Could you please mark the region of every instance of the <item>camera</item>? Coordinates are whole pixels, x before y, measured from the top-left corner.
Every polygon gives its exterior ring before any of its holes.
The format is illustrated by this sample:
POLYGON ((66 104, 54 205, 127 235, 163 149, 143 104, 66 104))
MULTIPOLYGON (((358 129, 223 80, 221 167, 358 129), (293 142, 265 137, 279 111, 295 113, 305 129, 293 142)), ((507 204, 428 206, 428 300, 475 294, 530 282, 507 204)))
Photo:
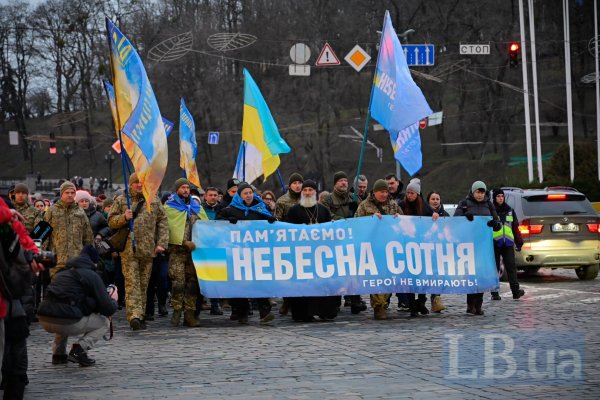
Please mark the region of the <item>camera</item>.
POLYGON ((51 251, 47 251, 41 250, 41 240, 37 239, 34 239, 34 242, 39 249, 39 253, 37 254, 27 251, 24 252, 26 261, 30 264, 33 259, 38 263, 42 263, 45 269, 49 269, 55 266, 57 262, 57 258, 55 253, 51 251))

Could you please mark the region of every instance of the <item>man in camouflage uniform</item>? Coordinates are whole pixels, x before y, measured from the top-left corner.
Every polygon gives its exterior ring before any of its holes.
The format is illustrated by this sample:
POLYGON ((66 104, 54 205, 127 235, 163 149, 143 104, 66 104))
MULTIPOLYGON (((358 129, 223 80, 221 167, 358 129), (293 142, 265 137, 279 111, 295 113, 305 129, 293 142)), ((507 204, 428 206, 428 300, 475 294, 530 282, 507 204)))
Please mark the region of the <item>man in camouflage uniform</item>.
MULTIPOLYGON (((388 185, 385 180, 379 179, 374 184, 372 193, 364 201, 360 203, 356 212, 355 217, 372 216, 376 216, 381 219, 382 215, 391 215, 398 216, 404 214, 396 201, 392 200, 389 194, 388 185)), ((370 297, 371 301, 371 305, 374 310, 374 318, 378 320, 387 320, 387 314, 386 308, 392 294, 372 294, 370 297)))
MULTIPOLYGON (((352 218, 357 209, 358 203, 353 200, 353 196, 348 189, 349 184, 347 175, 344 171, 339 171, 334 174, 334 189, 323 201, 323 205, 330 211, 333 221, 348 218, 352 218)), ((366 310, 366 303, 361 299, 360 295, 348 295, 344 297, 345 301, 344 306, 351 306, 351 314, 356 314, 366 310)))
POLYGON ((290 175, 288 183, 288 191, 276 201, 276 206, 274 216, 280 221, 284 221, 290 208, 294 205, 299 204, 301 197, 302 185, 304 181, 303 176, 295 172, 290 175))
MULTIPOLYGON (((301 199, 302 186, 304 181, 303 177, 299 173, 295 172, 290 175, 288 182, 288 191, 276 201, 274 216, 278 221, 285 221, 290 208, 297 204, 299 204, 301 199)), ((282 315, 287 315, 289 308, 289 301, 285 297, 282 304, 279 309, 279 313, 282 315)))
POLYGON ((73 257, 78 256, 85 245, 93 244, 94 240, 90 223, 85 211, 78 206, 75 202, 76 187, 71 181, 65 181, 60 187, 60 199, 47 210, 44 216, 45 221, 53 228, 53 230, 48 240, 44 243, 44 248, 55 252, 57 257, 57 265, 49 271, 52 279, 56 273, 64 268, 67 260, 73 257))
POLYGON ((169 224, 169 276, 172 282, 172 299, 173 313, 171 321, 172 326, 178 326, 184 309, 184 325, 197 328, 200 324, 195 314, 197 298, 199 294, 199 285, 191 255, 191 252, 196 248, 192 240, 192 226, 199 218, 207 221, 208 217, 200 205, 191 199, 190 192, 190 182, 184 178, 180 178, 175 183, 175 192, 171 194, 165 205, 165 210, 169 224))
POLYGON ((24 225, 30 234, 36 225, 43 220, 42 213, 36 208, 29 203, 29 189, 24 183, 19 183, 15 185, 14 194, 15 201, 14 202, 15 210, 19 212, 24 218, 24 225))
POLYGON ((142 193, 142 185, 135 172, 130 176, 129 184, 131 199, 131 208, 128 210, 126 194, 122 194, 116 198, 111 208, 108 219, 110 229, 118 229, 127 225, 134 218, 134 236, 136 247, 135 252, 132 245, 132 236, 130 232, 124 251, 120 253, 125 284, 127 317, 131 328, 135 331, 146 328, 145 317, 147 290, 152 269, 153 258, 159 253, 163 253, 168 245, 169 233, 167 218, 163 207, 158 197, 153 198, 149 208, 146 203, 142 193), (144 202, 136 216, 133 211, 137 209, 140 202, 144 202))

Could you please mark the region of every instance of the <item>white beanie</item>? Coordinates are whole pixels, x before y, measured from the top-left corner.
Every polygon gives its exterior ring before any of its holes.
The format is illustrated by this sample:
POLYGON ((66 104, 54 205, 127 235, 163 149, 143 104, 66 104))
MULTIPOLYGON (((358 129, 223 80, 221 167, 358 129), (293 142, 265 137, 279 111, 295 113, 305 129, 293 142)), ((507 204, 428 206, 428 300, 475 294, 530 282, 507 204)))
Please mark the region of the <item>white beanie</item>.
POLYGON ((409 190, 413 191, 419 195, 421 194, 421 183, 419 178, 413 178, 409 183, 406 190, 409 191, 409 190))
POLYGON ((75 202, 78 202, 83 199, 87 199, 91 204, 92 202, 92 197, 87 191, 83 190, 77 190, 75 196, 75 202))

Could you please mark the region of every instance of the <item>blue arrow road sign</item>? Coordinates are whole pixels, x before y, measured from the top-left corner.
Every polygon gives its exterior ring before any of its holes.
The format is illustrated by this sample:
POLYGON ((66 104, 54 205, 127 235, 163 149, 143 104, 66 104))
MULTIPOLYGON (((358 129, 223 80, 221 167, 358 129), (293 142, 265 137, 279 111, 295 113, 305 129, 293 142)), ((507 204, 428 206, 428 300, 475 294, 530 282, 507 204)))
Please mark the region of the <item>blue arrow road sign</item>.
POLYGON ((214 145, 218 144, 219 140, 219 132, 215 131, 210 131, 208 135, 208 144, 214 145))
POLYGON ((403 44, 402 46, 404 50, 405 55, 408 66, 430 66, 434 65, 435 46, 431 44, 426 44, 418 45, 406 44, 408 45, 403 44))

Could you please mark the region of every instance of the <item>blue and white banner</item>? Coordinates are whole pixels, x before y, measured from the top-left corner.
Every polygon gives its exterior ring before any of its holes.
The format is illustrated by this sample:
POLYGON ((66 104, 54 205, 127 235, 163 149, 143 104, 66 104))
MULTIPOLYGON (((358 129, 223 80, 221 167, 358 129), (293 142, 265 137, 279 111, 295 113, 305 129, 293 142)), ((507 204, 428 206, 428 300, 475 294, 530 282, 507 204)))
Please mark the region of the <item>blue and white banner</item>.
POLYGON ((315 225, 297 225, 280 222, 270 224, 265 221, 239 221, 236 225, 223 221, 199 221, 193 225, 192 237, 196 247, 192 255, 202 294, 208 298, 320 296, 385 293, 476 293, 497 288, 499 283, 495 265, 491 229, 485 224, 489 218, 476 217, 472 223, 464 218, 443 218, 433 221, 430 217, 384 216, 381 220, 376 217, 363 217, 315 225))

